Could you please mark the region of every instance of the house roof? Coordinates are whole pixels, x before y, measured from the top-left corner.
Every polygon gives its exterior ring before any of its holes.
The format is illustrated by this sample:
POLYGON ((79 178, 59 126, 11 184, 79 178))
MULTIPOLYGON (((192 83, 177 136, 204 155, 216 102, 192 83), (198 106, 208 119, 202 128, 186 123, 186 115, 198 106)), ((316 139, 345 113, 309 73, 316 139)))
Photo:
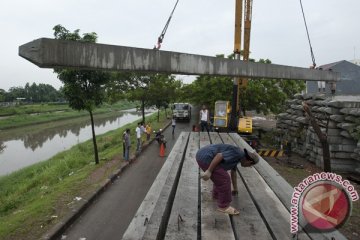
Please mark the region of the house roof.
MULTIPOLYGON (((341 63, 348 62, 345 60, 340 61, 336 62, 323 65, 319 66, 317 69, 327 70, 331 69, 335 66, 341 63)), ((349 61, 348 63, 350 63, 349 61)))

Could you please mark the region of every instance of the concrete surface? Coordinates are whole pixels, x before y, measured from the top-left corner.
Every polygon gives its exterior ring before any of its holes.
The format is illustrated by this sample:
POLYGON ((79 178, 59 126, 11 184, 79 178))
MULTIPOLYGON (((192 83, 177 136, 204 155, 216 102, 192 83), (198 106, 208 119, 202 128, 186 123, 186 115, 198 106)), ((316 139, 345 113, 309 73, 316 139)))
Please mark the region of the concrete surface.
POLYGON ((229 59, 174 52, 109 45, 50 39, 46 38, 40 38, 19 47, 19 55, 40 67, 44 68, 65 67, 69 68, 121 71, 121 70, 147 72, 159 72, 176 74, 195 75, 212 75, 236 77, 286 79, 316 81, 335 81, 340 80, 340 74, 332 71, 323 71, 304 68, 286 66, 271 64, 265 64, 229 59))
MULTIPOLYGON (((85 212, 63 235, 62 239, 71 240, 77 240, 82 239, 91 240, 104 239, 111 240, 120 239, 130 223, 137 210, 147 193, 166 159, 159 157, 159 147, 157 142, 153 142, 137 159, 134 163, 129 166, 120 176, 118 180, 113 183, 98 199, 93 205, 88 208, 85 212)), ((176 126, 174 139, 171 134, 172 128, 170 127, 165 130, 165 137, 167 141, 166 157, 169 154, 177 138, 181 131, 190 131, 193 123, 197 115, 193 111, 193 118, 190 123, 178 121, 176 126)))

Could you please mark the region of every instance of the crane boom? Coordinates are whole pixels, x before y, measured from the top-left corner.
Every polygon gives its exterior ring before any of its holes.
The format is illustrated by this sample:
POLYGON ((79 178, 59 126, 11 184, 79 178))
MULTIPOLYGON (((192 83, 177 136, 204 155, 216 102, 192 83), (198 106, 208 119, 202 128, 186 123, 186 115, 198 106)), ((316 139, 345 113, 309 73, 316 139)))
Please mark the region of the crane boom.
POLYGON ((244 44, 243 59, 244 61, 248 61, 249 60, 250 48, 250 36, 251 28, 252 12, 252 8, 253 0, 245 0, 244 22, 244 44))
MULTIPOLYGON (((250 52, 250 36, 251 28, 252 12, 253 0, 236 0, 235 13, 235 30, 234 53, 234 57, 239 60, 241 59, 240 54, 242 53, 244 61, 248 61, 250 52), (244 32, 242 28, 243 22, 243 16, 244 18, 244 32), (244 41, 242 50, 242 37, 244 41)), ((240 111, 240 102, 239 98, 240 88, 246 88, 248 79, 246 78, 237 78, 239 77, 233 79, 233 94, 230 127, 233 130, 238 129, 238 118, 240 111)))
POLYGON ((234 39, 234 53, 236 54, 240 54, 241 50, 241 45, 242 38, 241 34, 242 30, 242 14, 243 4, 243 0, 236 0, 235 13, 235 30, 234 39))

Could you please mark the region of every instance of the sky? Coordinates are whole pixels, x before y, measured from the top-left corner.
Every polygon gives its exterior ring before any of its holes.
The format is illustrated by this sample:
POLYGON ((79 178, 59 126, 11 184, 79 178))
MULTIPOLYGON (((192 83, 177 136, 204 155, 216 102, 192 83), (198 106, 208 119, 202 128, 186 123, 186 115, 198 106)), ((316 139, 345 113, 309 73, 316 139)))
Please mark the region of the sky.
MULTIPOLYGON (((81 33, 96 32, 100 43, 145 48, 153 48, 176 0, 64 0, 60 1, 50 0, 0 0, 0 26, 1 32, 0 57, 0 88, 8 91, 9 87, 24 86, 27 82, 44 83, 50 84, 57 88, 61 87, 61 83, 51 69, 41 69, 28 61, 18 56, 18 47, 35 39, 43 37, 53 38, 53 27, 59 23, 71 31, 79 28, 81 33)), ((230 55, 233 51, 234 31, 235 0, 180 0, 163 42, 162 50, 190 53, 211 56, 218 54, 230 55)), ((253 0, 253 11, 250 49, 251 53, 250 57, 255 59, 266 58, 277 64, 302 67, 308 67, 312 64, 309 47, 301 11, 299 0, 253 0)), ((342 60, 352 60, 360 57, 360 33, 358 24, 360 23, 360 0, 302 0, 317 66, 342 60)), ((194 78, 182 77, 186 83, 194 78)))

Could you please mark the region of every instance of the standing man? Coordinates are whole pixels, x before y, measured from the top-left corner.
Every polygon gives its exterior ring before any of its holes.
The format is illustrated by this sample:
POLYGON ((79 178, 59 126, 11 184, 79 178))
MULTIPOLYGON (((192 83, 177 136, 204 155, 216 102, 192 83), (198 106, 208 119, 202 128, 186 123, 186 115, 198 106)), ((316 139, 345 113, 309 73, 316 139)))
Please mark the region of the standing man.
POLYGON ((138 125, 135 130, 136 132, 137 143, 136 152, 138 152, 138 154, 141 150, 141 132, 142 134, 141 126, 141 122, 139 122, 138 125))
POLYGON ((123 158, 125 159, 126 148, 125 144, 126 130, 125 130, 122 135, 123 149, 123 158))
POLYGON ((200 120, 201 130, 203 133, 204 129, 205 127, 206 129, 206 131, 209 132, 208 126, 209 118, 209 111, 207 109, 205 105, 203 105, 201 110, 200 111, 200 120))
POLYGON ((174 133, 176 125, 176 120, 174 116, 173 115, 172 122, 172 135, 174 135, 174 133))
POLYGON ((126 129, 125 134, 126 132, 125 137, 125 161, 129 161, 130 150, 131 144, 130 133, 130 129, 126 129))
POLYGON ((199 149, 196 155, 196 160, 200 168, 204 171, 201 175, 201 178, 206 181, 211 178, 213 185, 213 198, 217 200, 218 211, 231 215, 238 215, 239 211, 232 207, 230 204, 232 200, 231 183, 232 182, 234 191, 233 194, 237 194, 238 189, 237 186, 237 181, 236 168, 238 163, 241 163, 241 167, 249 167, 255 165, 259 160, 258 155, 254 152, 249 152, 245 149, 243 150, 236 146, 225 144, 215 144, 213 145, 209 145, 199 149), (231 180, 227 171, 231 170, 231 180))

